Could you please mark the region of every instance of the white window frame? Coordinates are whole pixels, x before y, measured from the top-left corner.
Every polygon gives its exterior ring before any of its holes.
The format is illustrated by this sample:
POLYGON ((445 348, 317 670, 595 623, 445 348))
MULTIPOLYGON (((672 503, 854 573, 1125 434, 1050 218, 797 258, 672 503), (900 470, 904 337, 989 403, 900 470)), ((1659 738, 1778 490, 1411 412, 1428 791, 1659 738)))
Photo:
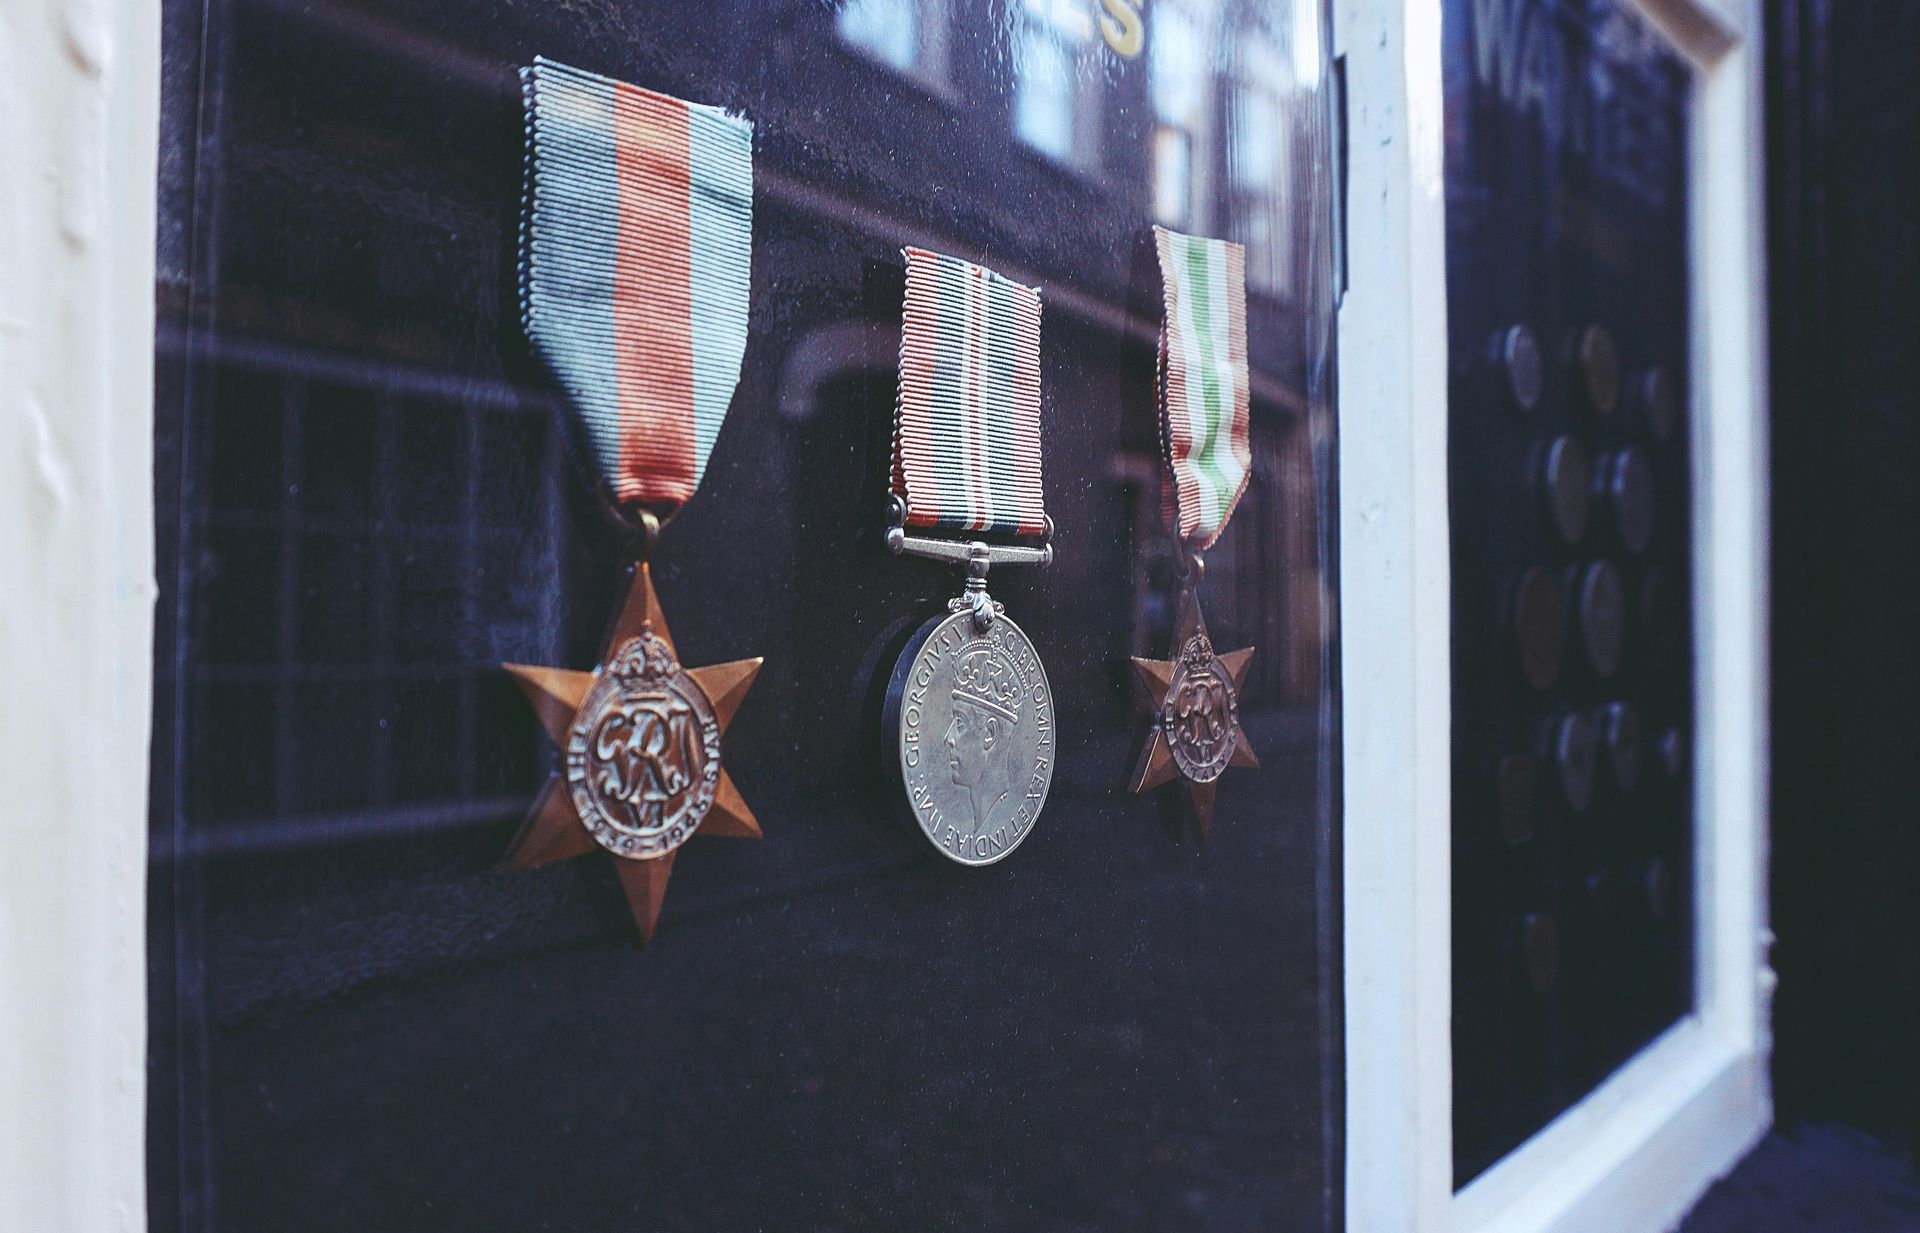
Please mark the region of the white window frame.
POLYGON ((1570 1109, 1459 1192, 1452 1187, 1450 577, 1446 473, 1448 386, 1440 5, 1431 0, 1336 0, 1336 50, 1347 62, 1349 288, 1340 312, 1340 460, 1348 1229, 1353 1233, 1660 1233, 1763 1135, 1773 1116, 1768 1072, 1772 986, 1766 920, 1766 378, 1761 11, 1758 0, 1633 0, 1696 70, 1689 155, 1695 679, 1696 1009, 1570 1109))
POLYGON ((118 4, 55 0, 0 15, 0 272, 0 691, 0 1087, 0 1230, 138 1230, 145 1228, 147 811, 154 607, 153 403, 160 8, 155 0, 118 4))

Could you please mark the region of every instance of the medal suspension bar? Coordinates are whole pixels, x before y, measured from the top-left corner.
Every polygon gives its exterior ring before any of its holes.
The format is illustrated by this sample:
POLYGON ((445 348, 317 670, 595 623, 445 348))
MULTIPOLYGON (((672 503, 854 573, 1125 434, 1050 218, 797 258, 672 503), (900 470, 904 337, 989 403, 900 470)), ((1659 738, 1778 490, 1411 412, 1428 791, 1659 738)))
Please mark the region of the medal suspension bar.
POLYGON ((982 632, 991 625, 999 608, 987 595, 985 582, 989 568, 995 564, 1034 564, 1044 566, 1052 564, 1054 550, 1051 542, 1054 526, 1051 517, 1044 515, 1043 543, 1039 546, 991 544, 981 540, 961 541, 908 534, 905 528, 906 505, 898 495, 889 495, 886 545, 895 555, 913 555, 966 566, 967 576, 963 597, 955 606, 971 607, 975 627, 982 632))

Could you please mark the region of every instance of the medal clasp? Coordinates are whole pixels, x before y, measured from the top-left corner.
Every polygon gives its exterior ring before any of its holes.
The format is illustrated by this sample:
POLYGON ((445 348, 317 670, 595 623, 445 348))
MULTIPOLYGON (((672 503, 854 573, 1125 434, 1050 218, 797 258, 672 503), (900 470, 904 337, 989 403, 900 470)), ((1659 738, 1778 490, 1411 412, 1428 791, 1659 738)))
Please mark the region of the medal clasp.
POLYGON ((967 578, 962 597, 949 603, 954 610, 971 609, 976 630, 984 632, 1003 608, 986 593, 986 576, 992 564, 1025 564, 1050 565, 1053 559, 1052 533, 1053 523, 1050 516, 1044 516, 1044 538, 1041 546, 991 544, 981 540, 965 541, 910 535, 905 530, 906 506, 897 494, 889 497, 886 543, 895 555, 913 555, 966 566, 967 578))
POLYGON ((1050 516, 1043 516, 1045 529, 1041 546, 993 544, 982 541, 960 541, 908 534, 905 528, 906 504, 896 495, 889 495, 886 543, 895 555, 914 555, 966 566, 978 556, 988 564, 1051 564, 1054 556, 1052 543, 1053 522, 1050 516))

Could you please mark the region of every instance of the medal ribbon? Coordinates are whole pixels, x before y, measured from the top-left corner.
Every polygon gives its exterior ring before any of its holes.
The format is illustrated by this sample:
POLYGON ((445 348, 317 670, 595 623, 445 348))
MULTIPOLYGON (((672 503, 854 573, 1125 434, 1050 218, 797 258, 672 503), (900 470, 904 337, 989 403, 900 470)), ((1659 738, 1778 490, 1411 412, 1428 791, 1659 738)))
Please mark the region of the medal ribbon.
POLYGON ((524 327, 536 352, 568 394, 574 421, 611 497, 619 506, 671 513, 697 490, 737 384, 747 331, 752 219, 752 127, 746 119, 541 58, 521 71, 528 133, 526 199, 521 238, 520 295, 524 327))
POLYGON ((908 527, 1037 535, 1045 531, 1041 474, 1039 341, 1041 308, 1039 292, 971 262, 907 247, 905 299, 891 489, 906 505, 908 527))
POLYGON ((1164 285, 1165 313, 1159 349, 1162 444, 1168 472, 1169 519, 1180 539, 1198 551, 1210 547, 1221 534, 1246 486, 1250 471, 1249 419, 1250 381, 1247 355, 1244 250, 1240 244, 1185 235, 1155 226, 1155 242, 1164 285))

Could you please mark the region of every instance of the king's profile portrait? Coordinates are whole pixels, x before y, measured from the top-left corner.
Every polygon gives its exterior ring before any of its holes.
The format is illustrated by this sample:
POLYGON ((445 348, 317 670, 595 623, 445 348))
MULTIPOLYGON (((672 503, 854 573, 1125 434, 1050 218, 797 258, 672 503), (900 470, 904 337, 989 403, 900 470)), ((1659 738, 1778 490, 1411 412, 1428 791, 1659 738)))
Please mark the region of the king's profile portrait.
POLYGON ((952 695, 952 716, 943 738, 948 753, 952 782, 967 789, 972 808, 975 836, 986 833, 995 810, 1011 793, 1015 784, 1012 753, 1021 721, 1022 699, 1017 673, 1009 656, 1000 648, 986 642, 962 652, 956 665, 952 695))

